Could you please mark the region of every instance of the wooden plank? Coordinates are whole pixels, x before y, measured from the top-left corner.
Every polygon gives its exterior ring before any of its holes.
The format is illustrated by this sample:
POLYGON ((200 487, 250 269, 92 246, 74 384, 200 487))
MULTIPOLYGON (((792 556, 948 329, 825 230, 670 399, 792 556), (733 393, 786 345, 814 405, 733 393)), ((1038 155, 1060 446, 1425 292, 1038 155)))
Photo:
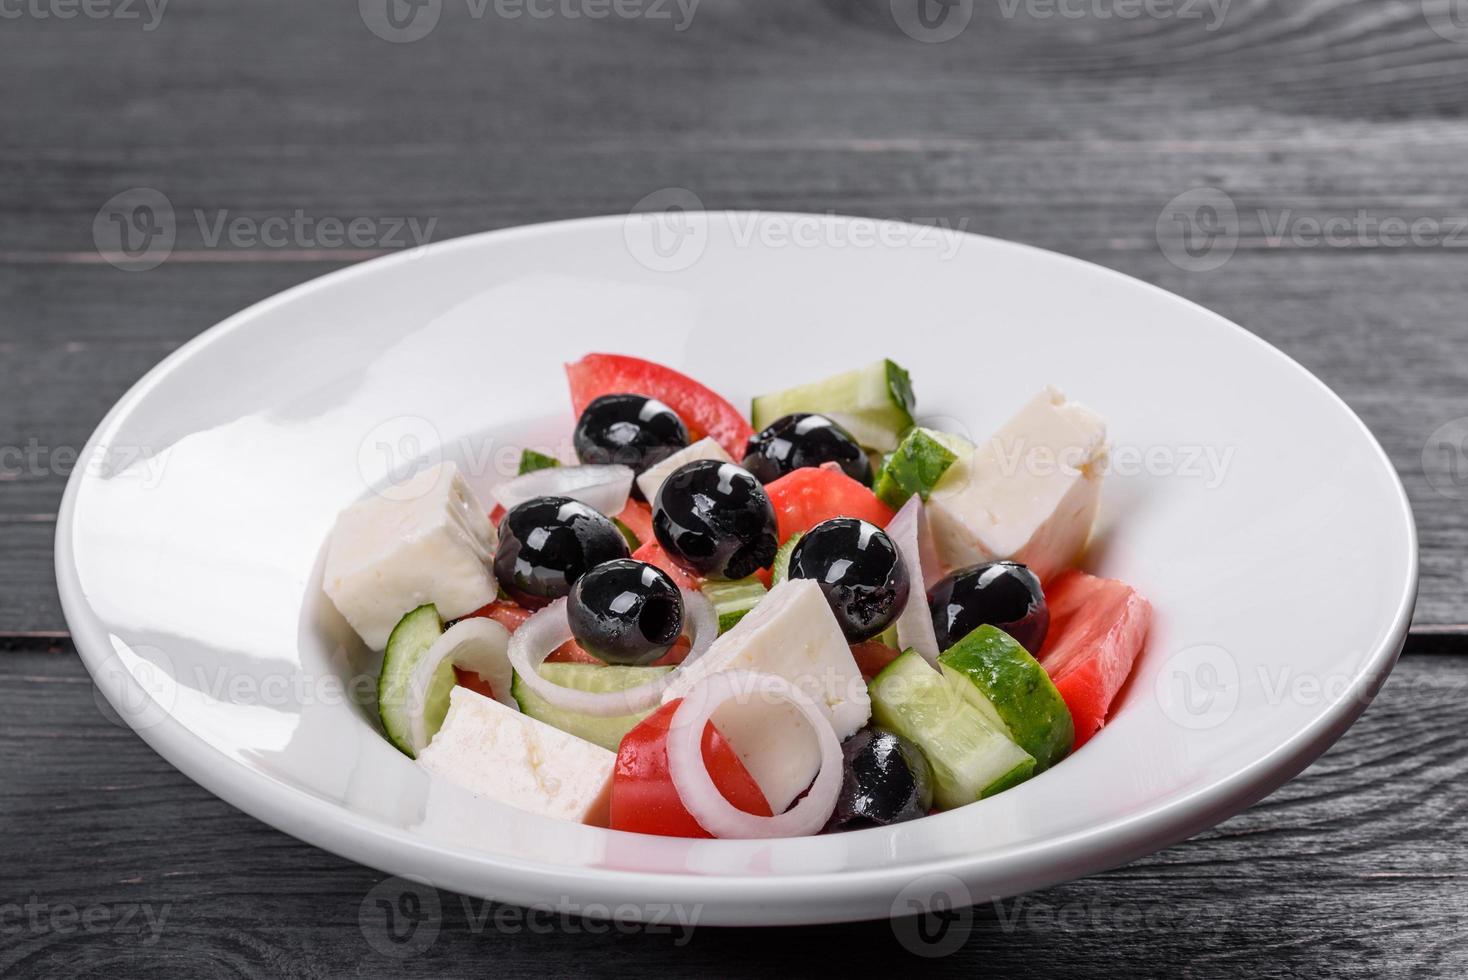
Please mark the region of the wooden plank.
MULTIPOLYGON (((1435 32, 1418 3, 1288 2, 1235 3, 1217 30, 1200 18, 1041 16, 1047 4, 979 5, 972 25, 949 44, 917 44, 894 28, 888 0, 840 0, 798 5, 769 0, 701 5, 687 31, 653 20, 470 17, 467 4, 445 3, 440 29, 416 44, 386 45, 367 31, 354 5, 293 4, 286 0, 244 9, 223 0, 199 1, 147 33, 12 20, 3 39, 6 64, 31 73, 82 63, 96 72, 55 72, 51 98, 81 111, 50 115, 43 99, 6 106, 7 144, 48 148, 126 146, 165 156, 183 144, 207 147, 226 157, 242 144, 293 151, 306 143, 376 140, 420 153, 426 142, 586 138, 586 124, 633 139, 682 133, 691 126, 730 132, 848 133, 881 118, 909 133, 950 135, 983 114, 1008 113, 1022 133, 1083 117, 1076 108, 1096 101, 1143 109, 1164 99, 1259 116, 1261 129, 1298 134, 1288 115, 1361 120, 1442 119, 1464 103, 1462 48, 1435 32), (219 112, 214 95, 240 101, 256 112, 219 112), (1026 105, 1024 97, 1049 87, 1056 98, 1026 105)), ((1090 117, 1091 127, 1161 129, 1162 114, 1127 116, 1090 117)), ((1180 114, 1164 123, 1207 132, 1207 120, 1180 114)))
POLYGON ((54 519, 26 519, 23 515, 17 518, 0 518, 0 538, 5 542, 0 551, 0 635, 18 635, 22 637, 46 636, 65 633, 66 627, 55 585, 53 549, 55 533, 54 519))
POLYGON ((885 923, 756 932, 707 928, 653 934, 550 917, 528 920, 442 891, 433 941, 401 961, 381 955, 381 924, 358 925, 363 903, 402 892, 394 884, 369 895, 384 877, 299 843, 229 808, 182 777, 94 706, 90 682, 75 657, 32 653, 0 658, 0 809, 13 832, 0 840, 0 904, 35 902, 38 926, 10 911, 0 932, 0 970, 10 975, 155 974, 160 968, 200 978, 262 972, 293 975, 479 976, 490 962, 497 976, 627 975, 676 965, 681 976, 718 976, 747 972, 895 974, 916 966, 936 976, 1008 975, 1032 971, 1069 976, 1315 977, 1459 976, 1468 965, 1462 940, 1468 912, 1459 855, 1468 825, 1468 758, 1460 751, 1459 734, 1468 723, 1468 657, 1407 658, 1364 718, 1317 765, 1253 809, 1194 839, 1123 868, 1018 899, 984 903, 952 925, 963 944, 950 955, 921 962, 885 923), (66 931, 70 908, 94 909, 94 931, 66 931))
POLYGON ((10 100, 0 108, 0 157, 15 178, 0 187, 1 252, 64 255, 90 252, 92 219, 108 197, 129 186, 152 186, 168 195, 181 215, 181 249, 200 244, 193 209, 259 217, 305 209, 313 217, 412 215, 439 219, 443 236, 483 227, 626 208, 651 189, 675 183, 693 187, 709 206, 839 207, 854 199, 870 210, 909 216, 952 214, 977 201, 1009 209, 1001 235, 1083 249, 1150 240, 1159 205, 1200 182, 1225 186, 1245 203, 1286 200, 1299 210, 1369 208, 1429 217, 1461 213, 1464 203, 1455 168, 1465 144, 1462 46, 1438 35, 1416 4, 1234 3, 1217 30, 1205 18, 1041 17, 1042 3, 1020 2, 1016 17, 982 3, 971 28, 947 45, 917 44, 894 28, 886 0, 704 4, 686 32, 654 21, 469 18, 463 5, 448 3, 442 27, 417 44, 387 45, 371 35, 353 8, 276 2, 267 13, 213 0, 136 34, 13 21, 0 41, 0 61, 19 73, 46 73, 69 112, 56 114, 45 100, 10 100), (268 101, 273 111, 219 112, 217 98, 268 101))

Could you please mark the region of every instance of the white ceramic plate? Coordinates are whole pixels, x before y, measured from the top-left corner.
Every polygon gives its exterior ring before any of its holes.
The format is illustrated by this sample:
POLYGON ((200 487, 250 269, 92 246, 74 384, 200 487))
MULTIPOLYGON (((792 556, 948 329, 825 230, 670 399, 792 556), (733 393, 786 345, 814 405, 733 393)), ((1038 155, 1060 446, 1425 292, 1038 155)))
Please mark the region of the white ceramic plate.
POLYGON ((1414 524, 1402 487, 1376 441, 1343 403, 1295 362, 1219 317, 1157 289, 1083 262, 1004 242, 845 219, 786 215, 705 214, 682 220, 594 219, 474 236, 356 266, 275 296, 208 331, 149 374, 105 418, 67 489, 57 532, 60 595, 78 647, 101 692, 163 757, 223 799, 288 833, 357 861, 479 897, 653 916, 675 903, 708 924, 782 924, 885 917, 935 893, 981 902, 1115 866, 1199 831, 1256 801, 1307 766, 1353 722, 1393 666, 1409 625, 1417 574, 1414 524), (1116 448, 1091 569, 1138 585, 1158 610, 1149 648, 1104 731, 1064 764, 993 800, 893 828, 774 842, 671 840, 555 823, 468 796, 426 774, 389 745, 351 694, 375 669, 319 593, 319 552, 337 511, 372 488, 388 487, 408 461, 449 455, 488 486, 529 441, 563 440, 572 423, 560 365, 594 349, 640 354, 678 367, 736 400, 890 355, 912 370, 923 414, 983 436, 1047 382, 1106 415, 1116 448))

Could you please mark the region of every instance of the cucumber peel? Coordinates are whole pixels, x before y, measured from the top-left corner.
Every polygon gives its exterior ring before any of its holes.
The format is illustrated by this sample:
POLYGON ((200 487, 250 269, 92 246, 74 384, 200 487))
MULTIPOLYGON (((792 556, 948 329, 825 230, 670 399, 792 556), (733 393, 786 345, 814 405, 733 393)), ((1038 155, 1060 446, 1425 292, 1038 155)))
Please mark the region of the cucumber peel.
POLYGON ((955 691, 1001 727, 1036 760, 1036 773, 1055 765, 1067 755, 1074 743, 1074 726, 1071 714, 1047 672, 1021 644, 994 626, 984 624, 939 656, 938 665, 955 691))
POLYGON ((963 696, 916 651, 909 650, 879 673, 869 685, 873 722, 917 744, 934 770, 935 801, 941 809, 950 809, 992 796, 1029 778, 1035 772, 1036 760, 963 696))
MULTIPOLYGON (((616 753, 626 734, 656 709, 621 717, 594 717, 553 707, 529 688, 516 673, 510 692, 525 715, 616 753)), ((539 668, 540 676, 553 683, 570 689, 600 693, 625 690, 651 682, 671 671, 671 667, 602 666, 582 663, 546 663, 539 668)))
POLYGON ((734 627, 767 594, 764 586, 755 576, 731 582, 717 581, 706 581, 699 589, 712 603, 718 616, 720 634, 726 632, 734 627))
POLYGON ((755 398, 752 407, 752 425, 758 431, 786 415, 801 412, 824 414, 840 424, 866 449, 887 452, 896 449, 899 438, 914 425, 912 413, 915 401, 909 373, 890 359, 819 381, 755 398))
MULTIPOLYGON (((379 717, 389 741, 407 755, 416 757, 411 745, 406 703, 409 683, 416 665, 444 632, 444 627, 434 604, 419 607, 403 617, 391 633, 386 648, 377 688, 379 717)), ((452 664, 446 660, 435 674, 426 699, 425 715, 430 731, 440 727, 448 709, 450 696, 455 680, 452 664)))
POLYGON ((959 436, 917 426, 907 433, 894 451, 885 458, 874 480, 874 493, 889 507, 900 509, 915 492, 925 500, 944 474, 959 458, 972 452, 974 448, 967 440, 959 436))
POLYGON ((779 547, 772 566, 771 587, 779 584, 788 578, 790 560, 794 550, 803 536, 803 532, 796 532, 779 547))

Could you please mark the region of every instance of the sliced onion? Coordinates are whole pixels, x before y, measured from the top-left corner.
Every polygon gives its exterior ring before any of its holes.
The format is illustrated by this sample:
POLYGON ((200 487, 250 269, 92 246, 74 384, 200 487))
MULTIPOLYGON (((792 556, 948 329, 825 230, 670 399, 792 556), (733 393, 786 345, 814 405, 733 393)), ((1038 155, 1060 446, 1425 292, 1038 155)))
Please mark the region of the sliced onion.
POLYGON ((438 671, 445 661, 463 669, 475 672, 489 684, 496 700, 518 710, 511 693, 513 675, 508 655, 510 633, 502 624, 486 618, 469 618, 461 621, 444 632, 415 664, 409 679, 406 701, 410 742, 415 754, 426 748, 436 733, 428 731, 426 717, 427 699, 438 671))
POLYGON ((672 716, 667 737, 667 755, 670 778, 685 808, 704 830, 718 838, 753 839, 815 835, 825 826, 836 806, 843 776, 842 748, 828 718, 810 697, 783 677, 736 668, 710 675, 690 690, 672 716), (714 714, 731 700, 748 710, 770 705, 772 699, 790 704, 804 716, 820 748, 821 765, 807 794, 785 813, 767 817, 747 813, 730 804, 715 784, 705 764, 702 751, 703 733, 714 714))
POLYGON ((549 655, 573 637, 567 613, 567 599, 559 599, 535 614, 514 632, 509 642, 509 662, 524 683, 552 707, 594 717, 620 717, 645 711, 659 704, 663 694, 685 665, 692 664, 707 651, 718 634, 718 617, 711 602, 699 592, 681 589, 684 611, 683 635, 690 640, 691 650, 679 667, 646 684, 620 691, 592 692, 575 690, 558 685, 541 676, 539 669, 549 655))
POLYGON ((531 472, 495 487, 492 492, 501 506, 508 510, 526 501, 542 496, 562 496, 577 500, 607 516, 619 514, 627 505, 634 478, 633 469, 622 465, 585 465, 568 467, 553 467, 531 472))
POLYGON ((909 598, 896 623, 899 644, 904 648, 913 648, 930 663, 935 664, 940 652, 931 613, 926 601, 927 590, 921 548, 921 537, 925 514, 921 498, 914 494, 887 525, 886 532, 897 547, 907 568, 911 582, 909 598))

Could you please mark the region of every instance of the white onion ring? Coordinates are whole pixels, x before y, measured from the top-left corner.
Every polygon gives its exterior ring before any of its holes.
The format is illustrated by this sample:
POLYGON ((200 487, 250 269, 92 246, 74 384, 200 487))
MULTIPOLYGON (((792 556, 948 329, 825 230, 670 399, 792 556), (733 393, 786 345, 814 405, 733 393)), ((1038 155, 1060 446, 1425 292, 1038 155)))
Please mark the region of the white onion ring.
POLYGON ((692 689, 682 700, 671 719, 666 743, 670 778, 684 806, 704 830, 720 839, 748 839, 808 836, 821 831, 836 807, 843 776, 843 760, 840 742, 826 715, 809 696, 781 676, 738 669, 711 674, 692 689), (807 794, 788 811, 769 817, 749 814, 732 805, 718 789, 704 762, 702 748, 704 730, 719 707, 739 697, 746 706, 756 694, 778 698, 795 707, 808 722, 820 747, 821 765, 807 794))
POLYGON ((935 664, 940 651, 930 610, 926 601, 927 590, 921 553, 920 537, 924 514, 923 502, 915 493, 887 525, 886 532, 897 547, 908 570, 911 586, 908 600, 896 623, 898 639, 902 647, 914 649, 931 664, 935 664))
POLYGON ((684 666, 693 663, 707 651, 718 634, 718 617, 711 602, 699 592, 680 588, 684 609, 683 635, 689 638, 692 648, 681 665, 653 681, 623 691, 601 692, 578 691, 558 685, 541 676, 539 669, 549 655, 573 637, 568 618, 566 598, 558 599, 532 616, 512 634, 509 645, 509 662, 524 683, 549 704, 559 709, 595 717, 620 717, 645 711, 659 704, 663 694, 684 666))
POLYGON ((518 711, 518 706, 510 693, 513 676, 508 655, 510 632, 500 623, 484 618, 471 618, 462 620, 444 632, 414 665, 406 694, 406 709, 409 725, 409 740, 415 755, 427 747, 435 733, 428 731, 426 717, 427 698, 435 675, 445 661, 476 673, 490 684, 495 700, 518 711))
POLYGON ((545 496, 561 496, 576 500, 609 517, 619 514, 627 505, 635 474, 631 468, 621 465, 584 465, 568 467, 553 467, 531 472, 494 487, 492 493, 499 504, 508 510, 529 500, 545 496))

